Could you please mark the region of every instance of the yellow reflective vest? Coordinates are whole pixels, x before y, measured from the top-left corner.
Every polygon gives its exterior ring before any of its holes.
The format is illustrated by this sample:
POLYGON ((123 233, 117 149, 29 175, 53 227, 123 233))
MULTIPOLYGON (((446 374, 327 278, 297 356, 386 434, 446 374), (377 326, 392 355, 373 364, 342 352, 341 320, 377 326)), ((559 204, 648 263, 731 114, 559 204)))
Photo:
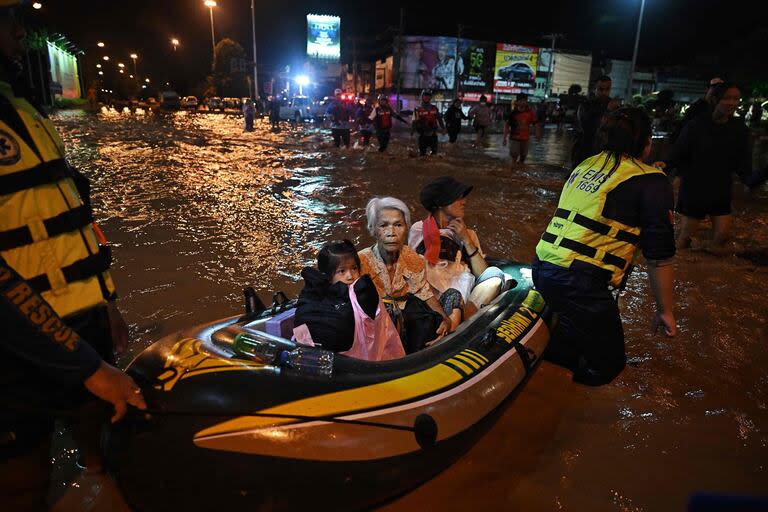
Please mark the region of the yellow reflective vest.
POLYGON ((85 205, 73 178, 75 173, 66 162, 63 144, 50 120, 43 116, 25 99, 16 97, 9 83, 0 81, 0 254, 53 308, 62 318, 106 303, 115 294, 115 287, 109 273, 110 257, 108 248, 100 246, 92 225, 93 219, 90 207, 85 205))
POLYGON ((573 171, 563 189, 557 209, 536 248, 536 253, 540 261, 545 261, 568 269, 576 259, 611 272, 610 285, 616 287, 621 285, 623 278, 633 261, 640 238, 641 227, 627 225, 602 215, 607 195, 622 183, 635 176, 663 172, 634 159, 624 156, 617 168, 610 174, 615 162, 606 151, 585 161, 573 171))

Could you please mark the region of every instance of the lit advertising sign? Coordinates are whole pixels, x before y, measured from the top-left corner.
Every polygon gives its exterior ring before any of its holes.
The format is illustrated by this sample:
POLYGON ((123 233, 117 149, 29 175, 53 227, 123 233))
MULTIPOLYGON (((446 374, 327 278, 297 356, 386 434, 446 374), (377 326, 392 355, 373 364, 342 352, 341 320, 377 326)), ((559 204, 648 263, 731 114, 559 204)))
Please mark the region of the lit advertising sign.
POLYGON ((539 49, 535 47, 498 43, 496 53, 494 77, 494 93, 512 93, 519 89, 530 88, 534 87, 538 65, 539 49))
POLYGON ((453 90, 457 72, 460 76, 463 71, 463 62, 456 62, 456 38, 440 37, 405 36, 404 41, 400 70, 402 77, 402 87, 406 89, 418 90, 426 88, 437 90, 453 90))
POLYGON ((458 47, 459 49, 459 59, 460 63, 459 68, 463 70, 459 73, 461 89, 467 91, 489 91, 493 79, 494 63, 494 43, 464 39, 460 39, 458 47))
POLYGON ((81 97, 80 81, 79 81, 77 60, 75 56, 48 42, 47 44, 51 76, 51 81, 61 87, 59 94, 66 98, 77 98, 81 97))
POLYGON ((307 14, 307 55, 312 58, 323 59, 338 61, 340 58, 340 17, 323 15, 307 14))

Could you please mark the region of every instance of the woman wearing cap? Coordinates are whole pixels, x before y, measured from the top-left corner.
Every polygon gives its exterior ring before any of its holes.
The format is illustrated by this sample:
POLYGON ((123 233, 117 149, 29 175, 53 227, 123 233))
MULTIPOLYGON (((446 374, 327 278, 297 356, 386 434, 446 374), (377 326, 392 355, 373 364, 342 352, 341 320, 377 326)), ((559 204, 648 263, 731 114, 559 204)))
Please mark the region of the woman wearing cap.
POLYGON ((425 260, 405 244, 410 223, 410 212, 403 202, 393 197, 371 198, 366 207, 367 224, 369 232, 377 239, 374 245, 359 252, 361 263, 361 274, 369 274, 398 329, 406 354, 416 352, 438 338, 450 332, 451 322, 436 299, 426 278, 425 260))
POLYGON ((481 307, 487 304, 498 295, 504 282, 504 273, 496 267, 488 266, 475 231, 466 227, 464 222, 466 197, 474 187, 461 183, 449 176, 442 176, 427 184, 420 192, 420 201, 429 214, 425 220, 416 222, 411 228, 409 236, 409 246, 427 259, 427 279, 435 291, 440 294, 444 310, 449 313, 454 330, 463 319, 470 317, 481 307), (452 297, 451 290, 458 292, 463 300, 451 302, 452 297))

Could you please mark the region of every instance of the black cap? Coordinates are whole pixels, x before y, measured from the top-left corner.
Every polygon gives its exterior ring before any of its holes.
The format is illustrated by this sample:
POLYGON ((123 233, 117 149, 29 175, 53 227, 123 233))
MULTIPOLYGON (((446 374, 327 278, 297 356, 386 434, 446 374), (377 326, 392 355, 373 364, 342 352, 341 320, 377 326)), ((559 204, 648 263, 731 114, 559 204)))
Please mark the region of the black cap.
POLYGON ((449 205, 459 199, 467 196, 472 191, 473 186, 463 184, 449 176, 441 176, 432 181, 424 186, 419 194, 420 201, 424 208, 431 212, 441 207, 449 205))

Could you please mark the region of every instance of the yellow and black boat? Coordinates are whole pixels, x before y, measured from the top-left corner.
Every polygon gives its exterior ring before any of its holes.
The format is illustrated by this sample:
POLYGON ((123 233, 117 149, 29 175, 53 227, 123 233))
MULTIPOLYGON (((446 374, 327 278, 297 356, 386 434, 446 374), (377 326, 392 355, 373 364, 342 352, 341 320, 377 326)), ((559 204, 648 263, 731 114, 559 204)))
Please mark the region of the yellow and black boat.
POLYGON ((242 332, 281 353, 296 347, 290 340, 267 333, 269 321, 291 309, 290 300, 279 311, 265 310, 207 324, 161 339, 139 355, 127 370, 142 385, 151 413, 149 417, 136 413, 117 425, 108 436, 107 456, 124 496, 138 510, 257 510, 292 510, 310 506, 323 510, 354 510, 368 508, 413 488, 441 471, 466 451, 496 416, 492 413, 523 384, 538 361, 549 339, 551 316, 540 295, 532 287, 529 268, 508 261, 494 261, 516 281, 513 286, 463 324, 443 342, 395 361, 367 362, 332 353, 323 376, 275 361, 253 360, 232 350, 233 339, 242 332))

